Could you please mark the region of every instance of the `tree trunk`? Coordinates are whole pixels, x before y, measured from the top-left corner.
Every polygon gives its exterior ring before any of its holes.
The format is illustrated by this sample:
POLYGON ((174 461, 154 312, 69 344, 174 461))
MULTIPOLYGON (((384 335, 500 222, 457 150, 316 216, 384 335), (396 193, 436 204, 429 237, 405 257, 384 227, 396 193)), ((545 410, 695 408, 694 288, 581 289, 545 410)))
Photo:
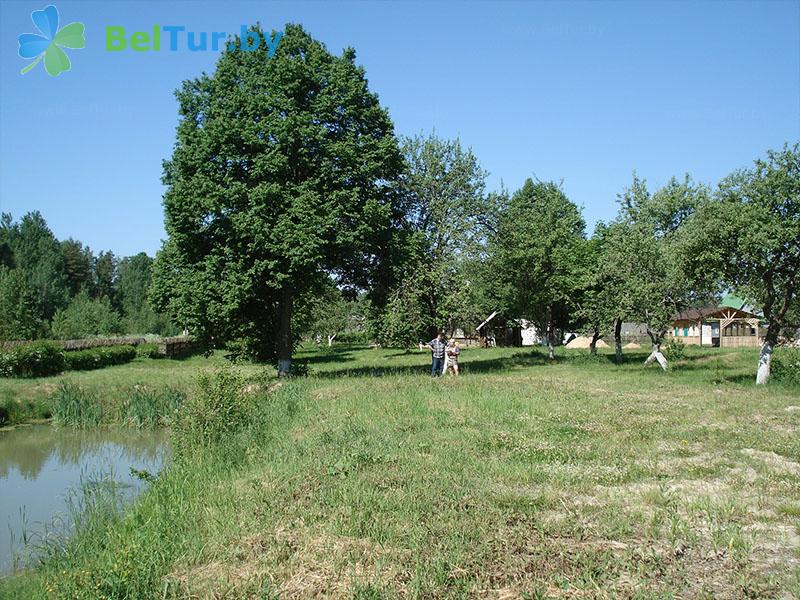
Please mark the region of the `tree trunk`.
POLYGON ((335 338, 336 338, 337 334, 333 333, 335 334, 330 335, 330 333, 327 337, 328 343, 328 347, 331 347, 335 338))
POLYGON ((777 341, 778 326, 774 324, 770 324, 761 349, 758 366, 756 382, 757 385, 767 385, 771 372, 771 360, 774 347, 777 341))
POLYGON ((598 340, 602 337, 599 331, 595 330, 593 333, 592 338, 590 345, 590 355, 596 355, 597 351, 597 347, 596 347, 598 340))
POLYGON ((622 319, 618 316, 614 321, 614 330, 615 350, 616 362, 620 365, 623 361, 622 344, 621 337, 621 333, 622 319))
POLYGON ((552 306, 548 303, 546 318, 547 322, 546 327, 546 332, 548 351, 548 358, 553 361, 554 357, 553 330, 552 306))
POLYGON ((657 361, 663 371, 667 371, 668 366, 667 361, 660 349, 661 344, 659 343, 653 342, 652 351, 646 360, 644 364, 647 365, 653 361, 657 361))
POLYGON ((292 338, 291 323, 293 311, 293 293, 290 287, 284 287, 281 291, 277 316, 277 322, 276 326, 277 340, 278 376, 286 376, 290 373, 293 347, 292 338))

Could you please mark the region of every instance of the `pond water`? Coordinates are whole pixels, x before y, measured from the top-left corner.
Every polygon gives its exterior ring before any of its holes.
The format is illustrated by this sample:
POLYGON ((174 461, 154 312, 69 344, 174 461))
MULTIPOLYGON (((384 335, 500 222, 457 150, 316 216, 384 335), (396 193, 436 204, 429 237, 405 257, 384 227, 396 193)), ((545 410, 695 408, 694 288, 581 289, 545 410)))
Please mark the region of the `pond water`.
POLYGON ((31 549, 22 542, 27 536, 37 538, 51 525, 68 519, 70 499, 85 485, 110 485, 125 500, 130 500, 148 484, 130 472, 130 468, 155 474, 160 470, 168 450, 166 433, 162 431, 147 431, 112 429, 84 431, 66 428, 55 428, 48 425, 33 425, 0 432, 0 574, 8 573, 31 549))

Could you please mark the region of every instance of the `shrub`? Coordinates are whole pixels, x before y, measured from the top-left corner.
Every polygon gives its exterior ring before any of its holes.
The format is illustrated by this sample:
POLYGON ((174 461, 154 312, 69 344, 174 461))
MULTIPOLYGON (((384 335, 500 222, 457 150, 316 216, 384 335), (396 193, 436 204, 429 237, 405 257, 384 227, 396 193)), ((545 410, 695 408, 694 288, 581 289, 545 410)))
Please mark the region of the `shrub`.
POLYGON ((62 372, 66 365, 64 354, 58 345, 43 341, 17 346, 0 353, 0 376, 11 377, 40 377, 52 375, 62 372))
POLYGON ((67 382, 62 382, 53 397, 53 417, 56 422, 61 424, 82 427, 99 425, 103 418, 103 408, 97 396, 74 384, 67 382))
POLYGON ((347 331, 337 335, 335 343, 342 344, 363 345, 367 345, 372 341, 367 332, 359 331, 347 331))
POLYGON ((89 370, 127 363, 134 359, 138 353, 133 346, 110 346, 108 347, 101 347, 64 353, 66 360, 67 368, 71 370, 89 370))
POLYGON ((686 352, 686 347, 683 342, 675 338, 669 338, 666 343, 662 347, 662 352, 668 361, 676 361, 685 358, 686 352))
POLYGON ((308 377, 311 373, 311 368, 307 361, 293 360, 290 366, 289 376, 294 377, 308 377))
POLYGON ((197 383, 197 391, 184 401, 177 415, 173 433, 173 446, 178 457, 195 445, 208 446, 213 445, 234 434, 248 423, 254 403, 253 394, 246 393, 243 379, 239 373, 231 368, 227 368, 216 371, 200 373, 197 383))
POLYGON ((771 373, 774 379, 788 384, 800 386, 800 348, 778 348, 774 353, 771 366, 771 373))

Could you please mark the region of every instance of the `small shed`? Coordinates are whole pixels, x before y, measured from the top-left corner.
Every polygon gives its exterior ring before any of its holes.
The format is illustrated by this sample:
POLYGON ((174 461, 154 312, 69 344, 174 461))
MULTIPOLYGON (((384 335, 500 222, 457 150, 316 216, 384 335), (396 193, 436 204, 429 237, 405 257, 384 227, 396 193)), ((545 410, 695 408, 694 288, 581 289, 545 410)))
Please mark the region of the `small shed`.
POLYGON ((674 316, 674 322, 671 336, 687 344, 692 345, 719 347, 735 347, 760 346, 761 342, 760 327, 760 319, 756 314, 742 309, 729 306, 722 306, 694 309, 688 309, 674 316))

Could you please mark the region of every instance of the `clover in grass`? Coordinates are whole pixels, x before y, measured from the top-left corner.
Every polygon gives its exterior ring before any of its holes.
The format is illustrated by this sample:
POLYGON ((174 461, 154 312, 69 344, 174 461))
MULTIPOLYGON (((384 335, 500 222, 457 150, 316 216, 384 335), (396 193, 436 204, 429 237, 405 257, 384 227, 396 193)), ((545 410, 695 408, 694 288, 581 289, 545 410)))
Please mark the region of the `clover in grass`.
POLYGON ((46 71, 50 76, 55 76, 72 68, 69 58, 62 48, 81 49, 85 47, 84 24, 79 22, 70 23, 59 30, 59 14, 55 6, 50 5, 41 10, 36 10, 31 13, 31 18, 34 24, 41 34, 26 33, 18 36, 19 49, 18 54, 24 59, 36 59, 21 70, 21 74, 25 74, 38 64, 43 58, 46 71))

